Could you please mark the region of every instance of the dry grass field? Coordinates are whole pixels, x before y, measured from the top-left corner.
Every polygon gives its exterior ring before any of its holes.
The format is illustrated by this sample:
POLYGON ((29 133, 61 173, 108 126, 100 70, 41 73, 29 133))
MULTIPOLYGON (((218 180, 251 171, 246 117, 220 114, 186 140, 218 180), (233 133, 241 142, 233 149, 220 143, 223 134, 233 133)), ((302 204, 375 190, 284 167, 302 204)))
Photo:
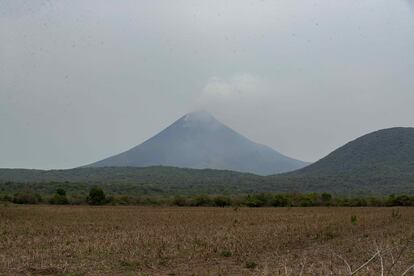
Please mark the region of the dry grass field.
POLYGON ((358 275, 414 275, 408 268, 414 264, 414 208, 284 208, 278 209, 186 208, 96 207, 16 206, 0 206, 0 275, 349 275, 353 272, 358 275))

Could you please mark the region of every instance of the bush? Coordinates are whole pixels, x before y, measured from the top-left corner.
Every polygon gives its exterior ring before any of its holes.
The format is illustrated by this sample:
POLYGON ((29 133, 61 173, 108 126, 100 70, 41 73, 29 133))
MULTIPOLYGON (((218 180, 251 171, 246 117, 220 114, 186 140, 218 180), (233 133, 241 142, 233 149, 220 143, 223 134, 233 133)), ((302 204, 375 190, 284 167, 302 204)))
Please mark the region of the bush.
POLYGON ((85 196, 79 195, 71 195, 68 200, 69 202, 69 204, 74 205, 79 205, 87 203, 85 201, 85 196))
POLYGON ((36 204, 42 201, 42 197, 38 194, 36 194, 28 192, 18 192, 20 193, 16 193, 13 198, 13 203, 20 204, 36 204))
POLYGON ((246 264, 246 268, 250 269, 254 269, 258 266, 256 262, 254 261, 247 261, 246 264))
POLYGON ((324 205, 329 205, 331 204, 332 196, 331 194, 327 193, 322 193, 321 196, 321 200, 324 205))
POLYGON ((274 195, 271 202, 273 207, 285 207, 290 206, 290 201, 288 197, 288 196, 280 194, 276 194, 278 195, 274 195))
POLYGON ((306 197, 302 197, 300 200, 299 206, 302 207, 308 207, 315 206, 315 205, 311 199, 306 197))
POLYGON ((384 200, 381 198, 369 197, 368 200, 368 206, 374 207, 378 207, 386 205, 385 204, 384 200))
POLYGON ((402 195, 398 196, 390 196, 390 198, 389 200, 391 204, 391 206, 414 206, 414 197, 411 197, 407 195, 402 195))
POLYGON ((211 198, 205 195, 200 195, 195 197, 194 197, 193 201, 192 199, 193 206, 212 206, 213 204, 211 198))
POLYGON ((265 206, 266 201, 265 200, 265 196, 262 194, 258 195, 248 195, 245 200, 244 204, 249 207, 261 207, 265 206))
POLYGON ((353 207, 364 207, 368 206, 368 203, 366 199, 364 198, 358 197, 356 198, 352 198, 349 200, 348 201, 348 206, 353 207))
POLYGON ((215 206, 219 207, 223 207, 230 206, 231 204, 231 199, 227 197, 223 196, 218 196, 213 199, 215 206))
POLYGON ((0 200, 2 201, 11 202, 13 201, 13 198, 12 197, 8 195, 4 195, 0 200))
POLYGON ((97 187, 92 187, 87 198, 87 202, 91 205, 102 205, 106 203, 106 196, 104 192, 101 188, 97 187))
POLYGON ((56 191, 56 194, 62 196, 66 196, 66 191, 64 189, 60 188, 59 187, 56 191))
POLYGON ((220 256, 225 257, 227 258, 232 256, 233 255, 231 251, 227 250, 224 250, 220 252, 220 256))
POLYGON ((181 207, 186 206, 188 206, 188 203, 185 197, 181 196, 175 196, 172 202, 173 205, 181 207))
POLYGON ((62 189, 57 189, 56 193, 55 194, 49 201, 50 204, 63 205, 69 204, 69 202, 66 196, 66 191, 62 189))
POLYGON ((357 216, 353 215, 351 217, 351 223, 352 225, 356 225, 357 223, 357 216))

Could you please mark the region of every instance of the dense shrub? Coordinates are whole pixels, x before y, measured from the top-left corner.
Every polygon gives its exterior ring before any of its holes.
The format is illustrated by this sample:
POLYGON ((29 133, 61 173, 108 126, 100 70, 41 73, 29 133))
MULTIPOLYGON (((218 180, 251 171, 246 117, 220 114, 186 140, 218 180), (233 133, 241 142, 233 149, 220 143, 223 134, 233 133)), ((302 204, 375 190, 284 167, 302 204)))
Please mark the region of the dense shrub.
POLYGON ((4 195, 0 196, 0 201, 12 202, 13 200, 13 198, 11 196, 7 195, 4 195))
POLYGON ((286 207, 291 205, 291 200, 288 195, 278 194, 276 195, 274 195, 272 199, 272 206, 275 207, 286 207))
POLYGON ((232 202, 230 198, 229 197, 221 196, 217 196, 213 198, 214 204, 214 205, 218 207, 222 207, 231 206, 232 204, 232 202))
POLYGON ((414 198, 413 196, 403 195, 395 196, 397 195, 390 195, 387 200, 386 202, 387 206, 414 206, 414 198))
POLYGON ((194 197, 192 200, 192 206, 213 206, 213 200, 209 197, 205 195, 201 195, 194 197))
POLYGON ((36 204, 40 202, 42 202, 42 198, 39 194, 35 194, 30 192, 18 192, 20 193, 16 193, 13 198, 13 203, 20 204, 36 204))
POLYGON ((189 206, 188 202, 186 198, 182 196, 175 196, 172 202, 172 205, 183 207, 184 206, 189 206))
POLYGON ((331 204, 332 196, 331 194, 327 193, 322 193, 321 196, 321 200, 323 205, 329 205, 331 204))
POLYGON ((101 188, 97 187, 94 187, 90 189, 89 195, 87 198, 87 202, 91 205, 102 205, 106 203, 106 196, 104 192, 101 188))
POLYGON ((51 198, 50 198, 49 202, 50 204, 63 205, 69 204, 69 202, 66 195, 66 191, 64 189, 58 188, 54 196, 51 198))
POLYGON ((88 203, 85 200, 85 195, 70 195, 68 199, 69 203, 69 204, 74 205, 80 205, 88 203))
POLYGON ((249 207, 261 207, 265 206, 266 200, 264 194, 259 194, 257 195, 248 195, 245 199, 244 204, 249 207))

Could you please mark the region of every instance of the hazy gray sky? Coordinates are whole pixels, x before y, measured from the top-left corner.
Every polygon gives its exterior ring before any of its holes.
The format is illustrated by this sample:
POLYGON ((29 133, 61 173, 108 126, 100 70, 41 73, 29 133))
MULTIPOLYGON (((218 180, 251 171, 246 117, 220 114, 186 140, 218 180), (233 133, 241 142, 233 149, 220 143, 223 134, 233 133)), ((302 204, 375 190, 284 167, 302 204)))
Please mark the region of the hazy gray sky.
POLYGON ((0 0, 0 167, 53 168, 66 168, 84 165, 135 146, 155 134, 186 113, 199 108, 210 110, 217 118, 253 140, 270 146, 287 155, 307 161, 315 161, 346 142, 370 131, 393 126, 414 126, 414 5, 412 0, 271 0, 256 1, 238 0, 145 1, 131 0, 0 0))

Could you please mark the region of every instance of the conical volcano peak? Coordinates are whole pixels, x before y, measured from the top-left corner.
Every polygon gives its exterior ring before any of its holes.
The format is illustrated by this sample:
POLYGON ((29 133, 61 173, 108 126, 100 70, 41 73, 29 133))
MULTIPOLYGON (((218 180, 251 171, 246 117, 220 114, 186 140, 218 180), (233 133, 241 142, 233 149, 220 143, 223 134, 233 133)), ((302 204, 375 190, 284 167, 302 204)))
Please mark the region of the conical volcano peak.
POLYGON ((205 122, 214 121, 216 120, 208 111, 204 110, 199 110, 187 114, 182 118, 186 121, 194 121, 205 122))
POLYGON ((247 172, 264 175, 290 171, 304 167, 307 163, 289 158, 270 148, 253 142, 225 125, 216 119, 208 112, 204 110, 200 110, 185 115, 158 134, 141 144, 125 152, 90 165, 94 167, 129 167, 166 166, 200 169, 217 169, 247 172))
POLYGON ((187 114, 181 118, 181 120, 177 121, 184 127, 189 127, 208 128, 216 128, 224 125, 220 122, 212 115, 208 111, 202 110, 198 110, 200 111, 195 111, 187 114))

